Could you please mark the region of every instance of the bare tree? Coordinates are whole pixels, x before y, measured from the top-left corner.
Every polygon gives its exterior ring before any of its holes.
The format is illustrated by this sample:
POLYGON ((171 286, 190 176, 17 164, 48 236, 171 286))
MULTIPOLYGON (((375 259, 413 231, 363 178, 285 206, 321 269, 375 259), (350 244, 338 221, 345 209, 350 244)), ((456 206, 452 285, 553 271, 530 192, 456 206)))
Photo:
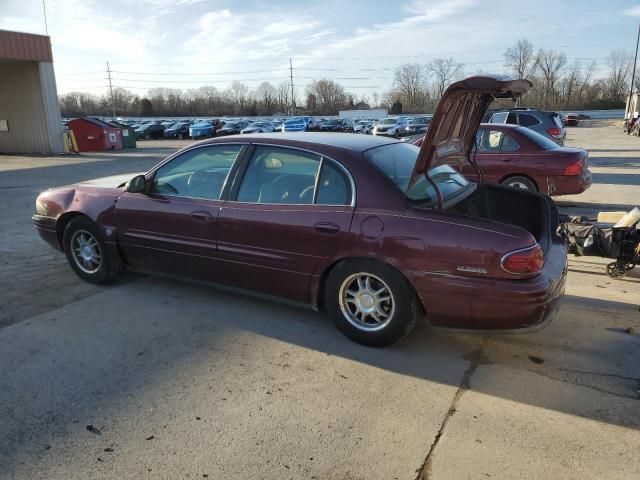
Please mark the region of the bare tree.
POLYGON ((256 91, 256 99, 262 103, 262 107, 264 112, 269 115, 273 113, 277 101, 278 93, 274 86, 267 82, 262 82, 258 87, 256 91))
POLYGON ((454 81, 459 79, 463 74, 464 64, 455 62, 453 58, 444 59, 442 58, 438 58, 426 65, 426 70, 432 75, 434 82, 434 86, 435 92, 438 98, 442 95, 447 86, 454 81))
POLYGON ((528 79, 532 77, 536 70, 538 63, 538 59, 532 43, 526 39, 521 39, 513 46, 508 48, 504 53, 505 63, 505 67, 507 67, 519 78, 528 79))
POLYGON ((549 108, 549 103, 555 100, 555 95, 556 85, 561 75, 561 71, 567 62, 567 58, 565 54, 551 49, 546 50, 540 49, 537 56, 538 64, 542 77, 543 83, 544 99, 543 103, 545 108, 549 108))
POLYGON ((286 83, 287 82, 283 82, 278 85, 277 90, 277 96, 278 110, 282 113, 286 112, 289 108, 291 90, 290 89, 290 84, 286 83))
POLYGON ((238 114, 242 114, 245 104, 246 104, 249 91, 248 87, 242 83, 238 81, 233 81, 230 86, 228 91, 231 99, 234 103, 237 109, 238 114))
POLYGON ((624 101, 628 93, 631 73, 632 61, 631 55, 626 51, 622 49, 618 49, 611 52, 607 58, 606 63, 609 68, 609 73, 606 81, 608 98, 618 101, 624 101))
POLYGON ((342 107, 348 103, 348 99, 344 89, 340 84, 332 80, 327 79, 313 80, 307 87, 307 94, 315 96, 317 104, 318 113, 325 114, 336 114, 339 110, 342 107))
POLYGON ((415 63, 409 63, 402 65, 395 70, 394 77, 394 88, 397 94, 398 100, 402 102, 405 111, 423 111, 425 102, 428 96, 427 81, 427 72, 425 66, 415 63))

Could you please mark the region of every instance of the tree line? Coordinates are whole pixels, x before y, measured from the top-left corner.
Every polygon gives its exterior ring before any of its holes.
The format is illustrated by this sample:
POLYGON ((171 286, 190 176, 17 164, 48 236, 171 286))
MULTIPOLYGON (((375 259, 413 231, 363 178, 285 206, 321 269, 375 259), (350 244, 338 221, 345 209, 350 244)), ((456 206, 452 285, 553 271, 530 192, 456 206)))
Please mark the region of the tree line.
MULTIPOLYGON (((80 92, 70 92, 59 97, 62 116, 69 117, 88 115, 111 116, 114 112, 118 116, 263 116, 306 113, 312 115, 336 115, 339 110, 352 109, 386 108, 393 113, 432 113, 448 84, 476 72, 467 71, 464 64, 452 58, 438 58, 428 63, 405 63, 395 69, 392 88, 387 91, 360 96, 347 91, 340 83, 326 78, 312 81, 304 89, 304 93, 294 97, 290 84, 285 82, 275 86, 265 81, 252 90, 241 82, 235 81, 225 90, 210 86, 187 90, 168 88, 153 88, 141 96, 123 88, 115 88, 101 96, 80 92)), ((632 56, 625 50, 613 50, 600 67, 595 61, 583 62, 577 59, 570 63, 565 53, 552 49, 536 49, 528 39, 521 39, 504 52, 504 70, 512 76, 531 80, 534 86, 521 101, 520 105, 553 110, 567 110, 624 108, 631 80, 632 56), (600 71, 605 71, 604 75, 596 75, 600 71)))

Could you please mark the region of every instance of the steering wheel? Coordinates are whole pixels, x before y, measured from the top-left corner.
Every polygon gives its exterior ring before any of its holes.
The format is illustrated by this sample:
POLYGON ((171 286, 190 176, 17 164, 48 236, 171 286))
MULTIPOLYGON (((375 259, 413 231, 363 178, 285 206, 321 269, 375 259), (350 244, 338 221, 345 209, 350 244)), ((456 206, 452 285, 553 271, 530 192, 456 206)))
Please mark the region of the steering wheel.
POLYGON ((311 204, 313 200, 314 186, 315 185, 311 185, 302 190, 302 191, 299 196, 299 198, 302 202, 306 204, 307 203, 311 204), (311 198, 306 198, 306 197, 310 197, 311 198))

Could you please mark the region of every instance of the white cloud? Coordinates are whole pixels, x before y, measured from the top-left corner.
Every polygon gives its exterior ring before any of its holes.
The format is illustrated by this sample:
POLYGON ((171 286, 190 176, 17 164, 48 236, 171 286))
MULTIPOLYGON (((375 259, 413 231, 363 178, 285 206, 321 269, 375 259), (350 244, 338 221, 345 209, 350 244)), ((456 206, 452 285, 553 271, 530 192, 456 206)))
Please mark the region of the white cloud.
POLYGON ((639 5, 632 7, 625 10, 624 11, 624 15, 629 16, 640 16, 640 5, 639 5))

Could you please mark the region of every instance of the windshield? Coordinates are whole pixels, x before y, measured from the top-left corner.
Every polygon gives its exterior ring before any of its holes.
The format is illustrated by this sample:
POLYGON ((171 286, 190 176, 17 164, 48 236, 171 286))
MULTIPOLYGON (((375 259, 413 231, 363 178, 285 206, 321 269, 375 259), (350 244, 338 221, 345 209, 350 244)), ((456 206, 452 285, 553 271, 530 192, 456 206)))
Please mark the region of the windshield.
POLYGON ((340 124, 340 120, 329 120, 324 123, 327 125, 336 125, 340 124))
POLYGON ((252 122, 254 123, 250 123, 247 128, 258 128, 263 126, 265 124, 261 122, 252 122))
POLYGON ((378 123, 383 124, 395 124, 397 121, 397 119, 391 118, 387 118, 383 119, 378 123))
POLYGON ((429 123, 429 118, 427 117, 418 117, 413 119, 408 123, 413 124, 425 124, 429 123))
POLYGON ((441 165, 428 170, 429 181, 424 175, 419 178, 408 192, 407 186, 413 170, 419 150, 416 146, 406 143, 396 143, 371 149, 365 152, 364 156, 378 168, 412 201, 419 202, 421 206, 434 207, 438 205, 438 195, 434 186, 435 182, 442 196, 442 203, 449 203, 454 199, 463 197, 462 193, 474 191, 475 186, 449 165, 441 165))
POLYGON ((560 146, 545 136, 537 132, 525 127, 517 127, 518 132, 525 136, 533 142, 543 150, 549 150, 554 149, 560 146))

